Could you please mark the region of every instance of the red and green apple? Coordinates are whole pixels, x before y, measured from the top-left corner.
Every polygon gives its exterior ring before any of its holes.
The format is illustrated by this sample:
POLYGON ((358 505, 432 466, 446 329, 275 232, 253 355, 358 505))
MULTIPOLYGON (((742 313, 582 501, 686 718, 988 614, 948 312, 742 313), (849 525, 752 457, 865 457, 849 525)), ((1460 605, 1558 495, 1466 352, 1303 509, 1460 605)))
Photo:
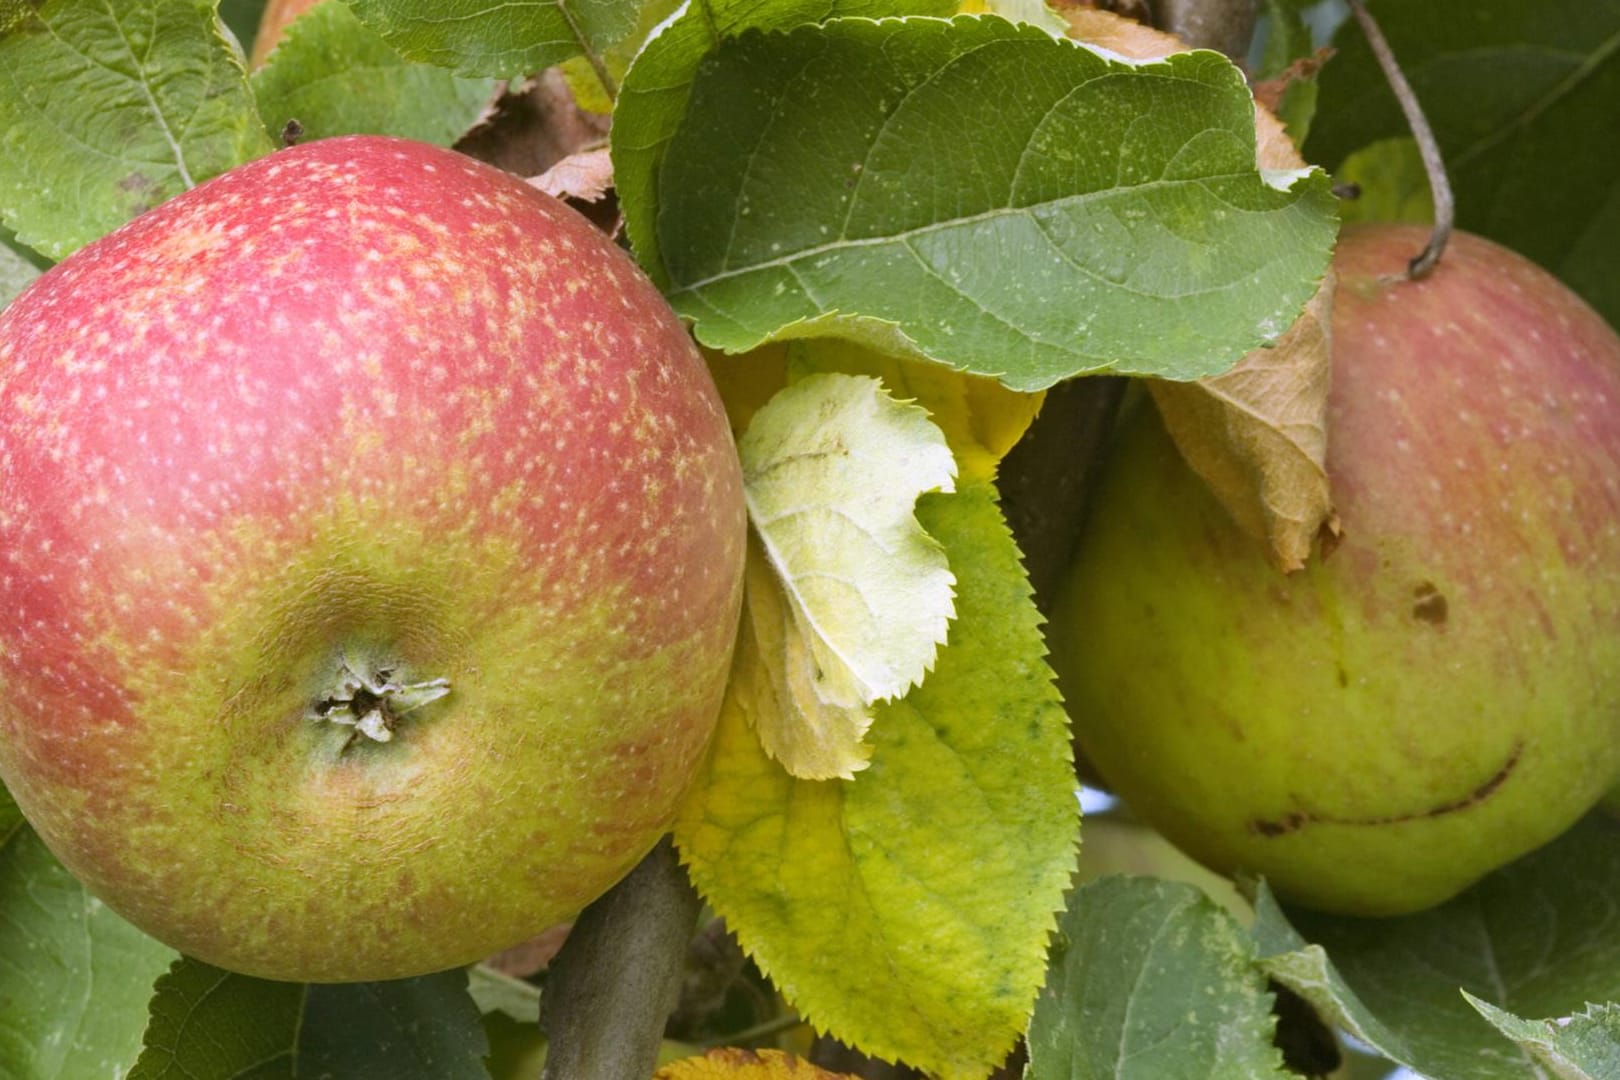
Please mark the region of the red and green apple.
POLYGON ((174 948, 229 969, 270 978, 333 982, 409 976, 471 962, 570 917, 624 874, 663 834, 716 721, 738 614, 746 523, 738 458, 715 385, 684 328, 631 260, 577 214, 513 177, 446 150, 380 137, 350 137, 281 150, 187 192, 64 260, 0 314, 0 774, 45 843, 106 903, 174 948))
POLYGON ((1274 571, 1262 545, 1241 531, 1180 458, 1154 412, 1144 404, 1126 420, 1053 622, 1054 658, 1084 752, 1133 809, 1197 858, 1222 871, 1263 874, 1281 895, 1320 908, 1367 915, 1410 911, 1445 900, 1493 868, 1552 839, 1593 806, 1620 774, 1620 337, 1575 295, 1530 262, 1478 237, 1457 235, 1432 276, 1411 282, 1403 270, 1428 237, 1422 228, 1379 226, 1347 230, 1337 251, 1327 469, 1343 533, 1293 576, 1274 571))

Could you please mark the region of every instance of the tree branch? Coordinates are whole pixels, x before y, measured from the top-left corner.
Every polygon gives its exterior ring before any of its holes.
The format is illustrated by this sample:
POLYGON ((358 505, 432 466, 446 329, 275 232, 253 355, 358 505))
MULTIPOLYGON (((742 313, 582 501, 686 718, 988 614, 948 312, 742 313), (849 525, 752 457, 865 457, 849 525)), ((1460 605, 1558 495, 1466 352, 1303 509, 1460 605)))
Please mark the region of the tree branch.
POLYGON ((585 910, 577 921, 552 966, 542 998, 540 1024, 549 1041, 542 1080, 620 1080, 653 1075, 667 1019, 679 996, 687 948, 701 907, 667 836, 630 874, 585 910))
POLYGON ((1241 63, 1247 55, 1258 16, 1259 0, 1157 0, 1154 7, 1158 27, 1174 34, 1191 47, 1214 49, 1241 63))

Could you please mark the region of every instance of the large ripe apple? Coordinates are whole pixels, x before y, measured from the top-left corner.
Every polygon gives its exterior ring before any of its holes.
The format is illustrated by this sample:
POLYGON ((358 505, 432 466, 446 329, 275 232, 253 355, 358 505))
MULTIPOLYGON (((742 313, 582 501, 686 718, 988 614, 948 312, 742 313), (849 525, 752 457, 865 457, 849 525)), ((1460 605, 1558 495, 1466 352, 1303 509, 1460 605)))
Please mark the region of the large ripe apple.
POLYGON ((738 611, 745 531, 739 462, 713 382, 682 326, 629 259, 573 212, 510 176, 447 151, 392 139, 354 136, 282 150, 189 191, 62 262, 0 316, 0 776, 48 845, 98 896, 139 926, 188 954, 249 975, 309 981, 391 979, 470 962, 571 916, 634 865, 664 831, 717 718, 738 611))
POLYGON ((1300 573, 1275 573, 1261 545, 1240 531, 1179 458, 1153 411, 1144 405, 1126 421, 1054 620, 1054 654, 1082 747, 1131 807, 1197 858, 1220 870, 1264 874, 1281 895, 1323 909, 1372 915, 1415 910, 1444 900, 1495 867, 1551 839, 1590 808, 1620 773, 1620 338, 1593 312, 1543 270, 1475 236, 1456 236, 1436 272, 1420 283, 1403 279, 1405 264, 1427 239, 1423 229, 1389 226, 1347 230, 1337 253, 1328 469, 1344 533, 1300 573))

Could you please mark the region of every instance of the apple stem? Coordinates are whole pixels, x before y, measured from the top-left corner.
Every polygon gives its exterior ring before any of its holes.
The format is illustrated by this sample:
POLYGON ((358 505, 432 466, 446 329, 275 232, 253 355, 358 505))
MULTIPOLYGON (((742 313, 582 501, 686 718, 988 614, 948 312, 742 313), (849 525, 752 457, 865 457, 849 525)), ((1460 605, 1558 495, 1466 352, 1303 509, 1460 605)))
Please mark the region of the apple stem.
POLYGON ((1408 263, 1408 276, 1415 280, 1426 276, 1440 260, 1455 225, 1455 203, 1448 175, 1437 141, 1418 100, 1396 59, 1379 25, 1362 0, 1347 0, 1405 116, 1421 155, 1433 199, 1434 221, 1428 245, 1408 263))

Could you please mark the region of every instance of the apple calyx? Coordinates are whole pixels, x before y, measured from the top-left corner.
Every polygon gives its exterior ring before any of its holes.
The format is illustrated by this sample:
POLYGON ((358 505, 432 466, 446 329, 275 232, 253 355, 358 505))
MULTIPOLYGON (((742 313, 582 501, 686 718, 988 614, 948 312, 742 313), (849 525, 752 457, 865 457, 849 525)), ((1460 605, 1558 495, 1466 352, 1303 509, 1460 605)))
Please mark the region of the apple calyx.
POLYGON ((402 717, 447 695, 451 689, 448 679, 442 677, 419 682, 403 683, 394 680, 395 670, 392 666, 375 667, 368 676, 351 664, 346 655, 339 659, 336 682, 329 690, 319 695, 306 715, 311 720, 354 727, 355 733, 345 745, 345 750, 361 734, 376 742, 390 742, 396 727, 402 717))

